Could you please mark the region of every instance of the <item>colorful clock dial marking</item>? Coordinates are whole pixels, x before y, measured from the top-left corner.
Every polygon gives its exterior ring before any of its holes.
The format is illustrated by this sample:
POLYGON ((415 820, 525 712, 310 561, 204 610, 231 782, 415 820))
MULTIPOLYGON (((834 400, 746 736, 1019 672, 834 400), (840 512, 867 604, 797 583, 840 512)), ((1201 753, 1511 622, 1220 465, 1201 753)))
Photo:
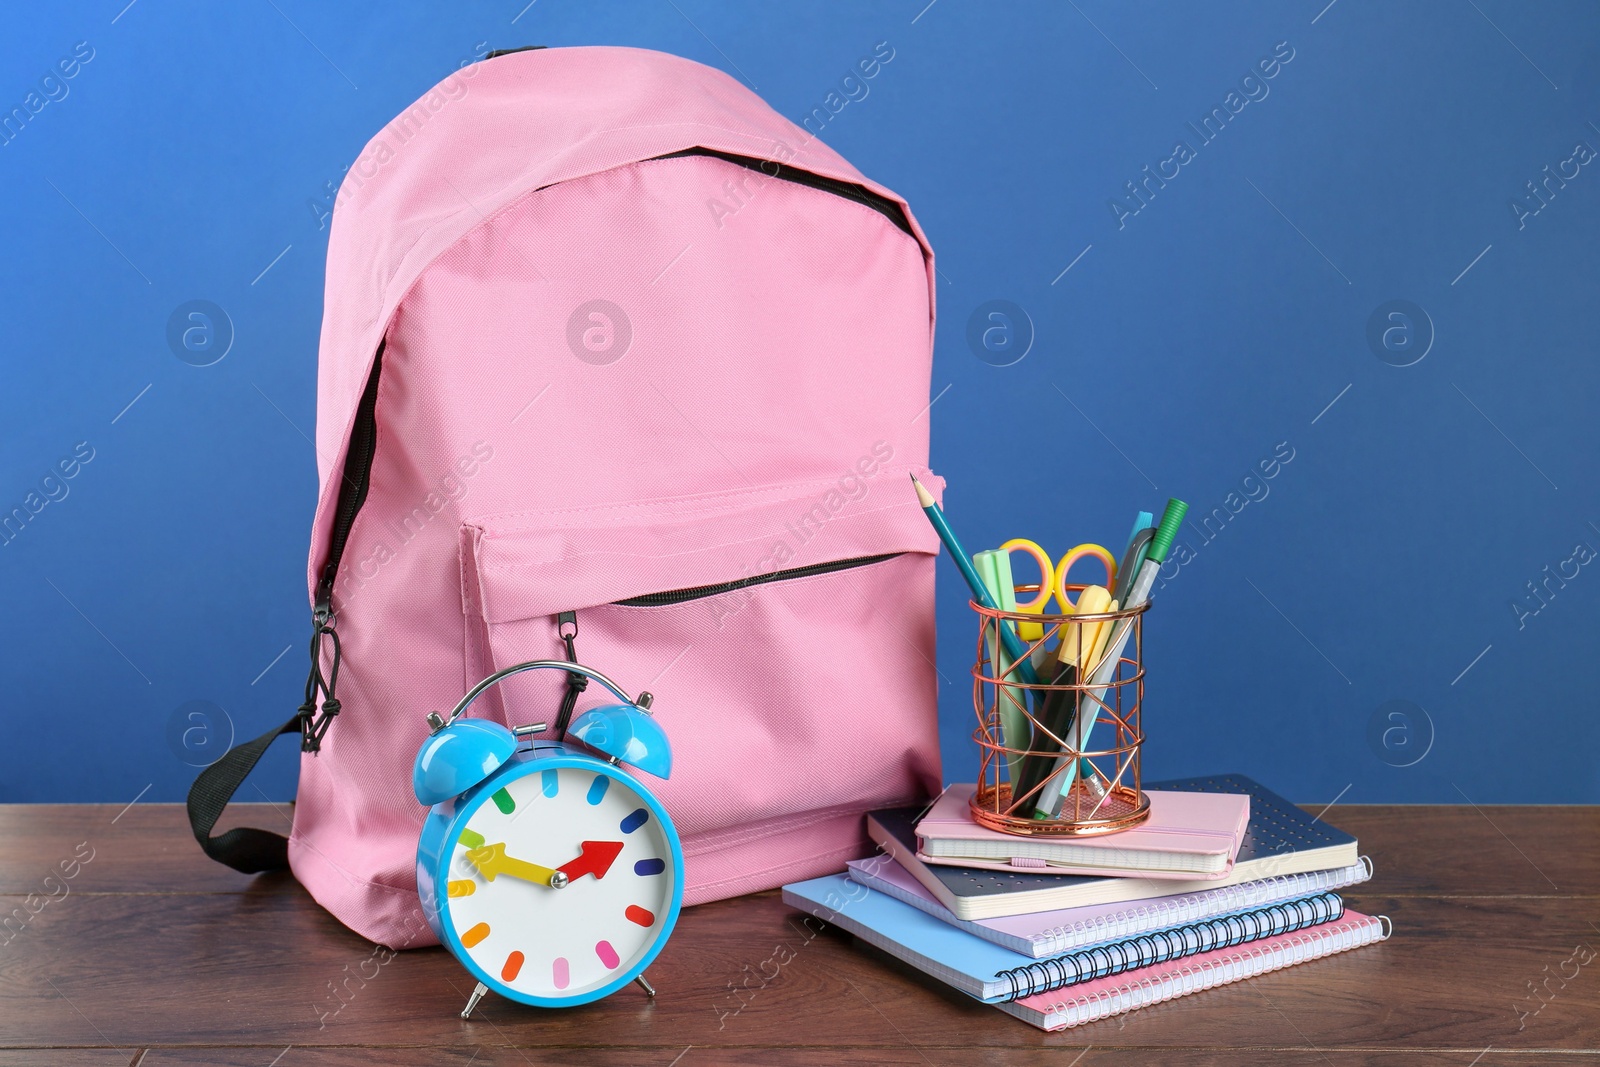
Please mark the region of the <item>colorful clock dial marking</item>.
POLYGON ((463 829, 458 838, 458 842, 463 848, 474 849, 483 847, 486 841, 482 835, 470 829, 463 829))
POLYGON ((665 862, 659 858, 651 858, 638 861, 633 865, 635 874, 641 876, 648 876, 661 874, 665 869, 665 862))
POLYGON ((639 926, 648 928, 654 924, 655 918, 654 914, 648 910, 636 905, 630 905, 625 911, 626 918, 639 926))
POLYGON ((490 926, 484 922, 479 922, 462 934, 461 939, 463 945, 469 948, 473 947, 482 942, 490 934, 490 926))
POLYGON ((501 975, 502 979, 508 982, 514 981, 520 972, 525 959, 524 954, 519 951, 512 951, 508 956, 502 968, 501 975))
POLYGON ((587 800, 590 805, 599 805, 607 793, 611 780, 607 775, 597 774, 593 780, 587 793, 587 800))
POLYGON ((559 778, 558 771, 553 769, 546 769, 541 772, 541 791, 546 798, 553 798, 557 796, 559 791, 559 778))
POLYGON ((609 941, 601 940, 595 946, 595 951, 598 957, 605 966, 612 969, 616 968, 620 962, 620 957, 609 941))
POLYGON ((649 814, 647 809, 642 807, 635 810, 622 820, 620 827, 621 833, 630 834, 648 821, 649 814))
POLYGON ((568 959, 562 957, 558 957, 553 960, 552 969, 552 978, 554 986, 558 989, 566 989, 570 983, 570 971, 568 959))
POLYGON ((450 880, 447 884, 447 895, 451 898, 470 896, 476 891, 476 883, 468 879, 450 880))
POLYGON ((515 810, 516 802, 505 788, 501 788, 492 795, 492 799, 501 813, 509 815, 515 810))

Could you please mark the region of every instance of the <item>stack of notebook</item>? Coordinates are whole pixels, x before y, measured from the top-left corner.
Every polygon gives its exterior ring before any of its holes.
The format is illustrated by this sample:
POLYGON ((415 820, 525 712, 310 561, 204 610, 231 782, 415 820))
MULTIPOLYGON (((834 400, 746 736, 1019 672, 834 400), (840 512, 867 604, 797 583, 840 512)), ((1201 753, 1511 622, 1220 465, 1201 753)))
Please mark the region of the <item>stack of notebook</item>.
POLYGON ((784 901, 834 924, 960 990, 1049 1031, 1074 1026, 1382 940, 1387 922, 1346 909, 1338 890, 1368 880, 1373 870, 1352 836, 1325 824, 1244 775, 1226 775, 1148 785, 1153 814, 1140 828, 1098 838, 1034 839, 991 833, 972 822, 965 812, 972 787, 954 786, 929 809, 890 809, 868 815, 868 830, 883 852, 834 875, 785 886, 784 901))

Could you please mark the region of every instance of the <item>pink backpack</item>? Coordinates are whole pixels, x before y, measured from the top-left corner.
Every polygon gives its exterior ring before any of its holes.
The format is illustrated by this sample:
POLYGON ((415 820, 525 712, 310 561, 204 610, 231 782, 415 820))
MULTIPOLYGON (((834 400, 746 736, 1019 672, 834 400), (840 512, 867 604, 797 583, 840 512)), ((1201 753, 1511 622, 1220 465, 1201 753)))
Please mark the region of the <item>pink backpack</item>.
MULTIPOLYGON (((687 904, 722 898, 840 869, 865 851, 863 811, 919 801, 939 785, 934 656, 934 538, 906 475, 927 475, 933 256, 905 204, 722 72, 660 52, 589 46, 498 54, 454 73, 376 135, 346 175, 333 214, 319 370, 317 437, 320 485, 308 567, 315 622, 306 704, 284 727, 236 748, 200 775, 188 799, 194 833, 209 856, 245 872, 288 866, 319 902, 357 933, 392 947, 428 944, 413 877, 422 810, 411 793, 410 768, 432 711, 445 711, 482 676, 522 660, 574 657, 656 697, 654 711, 674 743, 674 775, 656 787, 684 838, 687 904), (274 737, 299 733, 304 753, 291 837, 248 828, 210 835, 223 807, 274 737)), ((473 711, 514 726, 599 702, 562 675, 534 671, 492 691, 473 711)))

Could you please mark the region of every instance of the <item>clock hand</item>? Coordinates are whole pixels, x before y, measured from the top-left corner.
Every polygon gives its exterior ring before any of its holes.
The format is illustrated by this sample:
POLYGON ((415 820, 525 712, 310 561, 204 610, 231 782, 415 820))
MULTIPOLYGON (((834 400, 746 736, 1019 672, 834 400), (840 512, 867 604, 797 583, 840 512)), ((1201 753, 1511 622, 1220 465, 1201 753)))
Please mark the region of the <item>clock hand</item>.
POLYGON ((614 841, 585 841, 580 844, 580 856, 559 868, 559 873, 565 876, 568 881, 574 881, 587 874, 593 874, 597 880, 604 877, 623 848, 623 843, 614 841))
POLYGON ((550 868, 524 861, 506 854, 506 845, 502 842, 466 851, 466 859, 491 882, 500 874, 513 878, 549 886, 557 872, 550 868))

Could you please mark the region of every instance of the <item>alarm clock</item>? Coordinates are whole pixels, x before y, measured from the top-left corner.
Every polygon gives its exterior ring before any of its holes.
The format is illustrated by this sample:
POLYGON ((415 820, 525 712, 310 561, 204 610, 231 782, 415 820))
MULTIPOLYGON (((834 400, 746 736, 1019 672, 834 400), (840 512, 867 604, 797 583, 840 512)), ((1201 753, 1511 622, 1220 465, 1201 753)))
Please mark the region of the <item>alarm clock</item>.
POLYGON ((667 736, 650 712, 651 694, 632 699, 608 677, 579 663, 542 659, 518 664, 489 675, 466 693, 447 717, 428 714, 429 735, 417 754, 412 784, 418 801, 429 808, 419 840, 416 872, 423 913, 436 936, 478 982, 461 1016, 467 1018, 488 990, 517 1002, 542 1007, 577 1006, 609 995, 631 982, 656 995, 642 973, 661 951, 679 916, 684 885, 681 843, 660 798, 633 772, 668 778, 672 763, 667 736), (552 669, 593 679, 623 701, 583 711, 558 738, 540 738, 545 722, 516 727, 461 716, 479 695, 507 677, 536 669, 552 669))

